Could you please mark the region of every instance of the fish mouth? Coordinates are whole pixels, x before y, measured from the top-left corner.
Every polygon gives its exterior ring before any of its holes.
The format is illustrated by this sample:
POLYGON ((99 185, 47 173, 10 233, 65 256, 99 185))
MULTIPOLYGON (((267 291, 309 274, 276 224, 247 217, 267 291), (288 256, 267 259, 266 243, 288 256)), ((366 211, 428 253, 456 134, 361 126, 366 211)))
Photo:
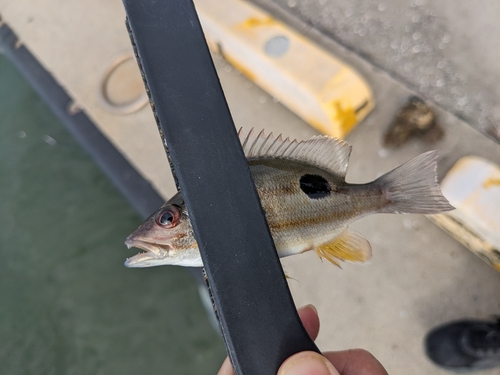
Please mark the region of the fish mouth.
POLYGON ((129 249, 134 247, 145 251, 146 252, 141 252, 131 257, 126 259, 125 266, 130 268, 149 267, 159 265, 158 261, 162 260, 168 257, 168 255, 172 247, 168 245, 153 244, 146 241, 137 239, 127 238, 125 244, 127 247, 129 249))

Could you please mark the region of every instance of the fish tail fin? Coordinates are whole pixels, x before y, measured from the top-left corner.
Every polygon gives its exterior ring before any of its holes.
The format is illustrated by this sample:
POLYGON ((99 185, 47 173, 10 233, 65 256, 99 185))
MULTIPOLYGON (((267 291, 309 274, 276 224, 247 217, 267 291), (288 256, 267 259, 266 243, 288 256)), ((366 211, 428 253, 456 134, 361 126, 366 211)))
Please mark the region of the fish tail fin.
POLYGON ((454 208, 442 194, 437 179, 437 165, 438 151, 429 151, 414 158, 377 179, 375 183, 380 186, 384 195, 390 203, 378 212, 385 213, 403 213, 426 214, 436 214, 441 212, 453 210, 454 208))

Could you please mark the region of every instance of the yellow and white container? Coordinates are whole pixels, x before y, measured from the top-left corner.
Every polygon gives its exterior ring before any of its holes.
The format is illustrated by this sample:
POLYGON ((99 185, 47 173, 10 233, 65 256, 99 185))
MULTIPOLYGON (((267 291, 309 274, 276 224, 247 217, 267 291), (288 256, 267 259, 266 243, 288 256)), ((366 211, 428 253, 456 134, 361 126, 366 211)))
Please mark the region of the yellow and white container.
POLYGON ((370 112, 374 105, 371 90, 362 77, 354 70, 300 34, 255 6, 242 0, 194 0, 210 48, 221 55, 249 78, 303 119, 322 133, 341 138, 348 134, 351 129, 370 112))
POLYGON ((476 156, 467 156, 459 160, 448 173, 442 182, 441 187, 443 194, 457 210, 442 214, 429 216, 431 220, 500 272, 500 167, 492 162, 476 156))

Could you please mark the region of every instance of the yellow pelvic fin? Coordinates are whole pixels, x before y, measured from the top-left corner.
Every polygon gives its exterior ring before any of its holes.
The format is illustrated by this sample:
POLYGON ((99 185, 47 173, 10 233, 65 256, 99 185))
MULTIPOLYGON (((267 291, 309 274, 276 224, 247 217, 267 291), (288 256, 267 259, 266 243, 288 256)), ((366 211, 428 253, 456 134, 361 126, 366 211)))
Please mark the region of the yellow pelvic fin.
POLYGON ((371 247, 369 243, 362 235, 355 231, 346 228, 340 235, 331 242, 321 245, 315 249, 316 254, 322 259, 324 258, 330 262, 340 267, 339 260, 357 263, 363 263, 369 261, 372 255, 371 247))

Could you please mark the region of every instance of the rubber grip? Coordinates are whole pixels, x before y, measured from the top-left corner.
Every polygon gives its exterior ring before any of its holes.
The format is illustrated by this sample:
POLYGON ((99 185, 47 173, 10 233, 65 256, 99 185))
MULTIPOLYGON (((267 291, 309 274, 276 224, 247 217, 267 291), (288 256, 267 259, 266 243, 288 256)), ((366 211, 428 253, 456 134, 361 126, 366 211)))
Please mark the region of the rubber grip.
POLYGON ((229 356, 237 374, 275 375, 282 362, 296 352, 307 350, 319 351, 302 326, 297 313, 244 155, 193 4, 191 0, 124 0, 129 31, 161 134, 168 147, 168 155, 188 210, 204 264, 209 286, 229 356))

